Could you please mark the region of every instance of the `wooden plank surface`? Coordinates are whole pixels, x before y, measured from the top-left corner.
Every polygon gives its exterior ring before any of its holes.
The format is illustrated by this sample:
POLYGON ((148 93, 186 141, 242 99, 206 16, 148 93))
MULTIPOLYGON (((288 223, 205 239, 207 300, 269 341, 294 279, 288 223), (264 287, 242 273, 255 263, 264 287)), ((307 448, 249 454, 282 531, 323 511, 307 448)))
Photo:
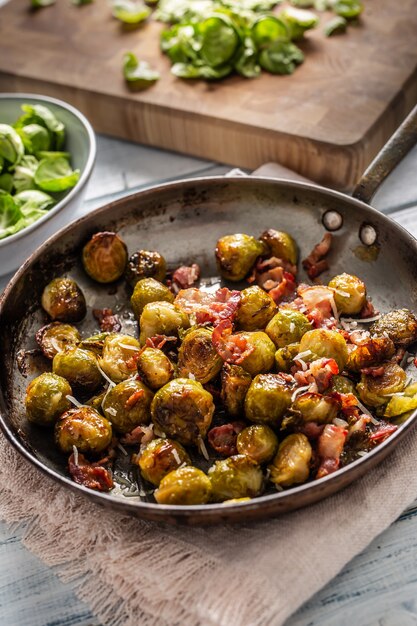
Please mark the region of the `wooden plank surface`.
POLYGON ((111 16, 109 6, 101 0, 78 8, 65 0, 35 13, 28 11, 28 0, 13 0, 0 9, 0 90, 30 91, 52 95, 73 103, 86 113, 98 131, 156 146, 254 169, 266 161, 277 161, 319 182, 340 188, 351 187, 361 172, 417 99, 417 48, 414 44, 417 27, 417 0, 366 0, 366 10, 359 26, 349 28, 348 35, 325 39, 321 27, 309 35, 303 46, 307 61, 291 76, 273 76, 265 73, 258 79, 247 80, 236 76, 217 83, 188 82, 177 79, 169 73, 170 62, 159 52, 159 34, 163 26, 152 21, 135 32, 124 32, 111 16), (131 94, 125 87, 121 73, 122 55, 131 49, 161 72, 162 78, 153 88, 138 94, 131 94))

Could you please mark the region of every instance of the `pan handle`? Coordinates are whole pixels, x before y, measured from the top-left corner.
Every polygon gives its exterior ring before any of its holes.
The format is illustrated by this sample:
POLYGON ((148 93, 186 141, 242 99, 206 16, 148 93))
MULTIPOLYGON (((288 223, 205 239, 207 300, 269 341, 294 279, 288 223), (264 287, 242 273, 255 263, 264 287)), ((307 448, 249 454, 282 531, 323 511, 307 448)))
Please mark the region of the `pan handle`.
POLYGON ((417 104, 405 120, 388 141, 368 167, 355 187, 352 196, 370 205, 370 203, 374 195, 382 183, 403 158, 417 142, 417 104))

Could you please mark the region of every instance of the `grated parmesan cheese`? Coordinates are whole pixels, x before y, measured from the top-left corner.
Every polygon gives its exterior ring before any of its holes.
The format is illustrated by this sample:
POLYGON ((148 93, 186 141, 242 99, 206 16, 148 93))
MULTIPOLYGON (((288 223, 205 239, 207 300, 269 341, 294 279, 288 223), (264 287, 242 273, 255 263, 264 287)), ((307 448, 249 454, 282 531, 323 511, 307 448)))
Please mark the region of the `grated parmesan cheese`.
POLYGON ((78 450, 76 446, 75 445, 71 446, 73 447, 74 463, 77 467, 79 465, 79 461, 78 450))

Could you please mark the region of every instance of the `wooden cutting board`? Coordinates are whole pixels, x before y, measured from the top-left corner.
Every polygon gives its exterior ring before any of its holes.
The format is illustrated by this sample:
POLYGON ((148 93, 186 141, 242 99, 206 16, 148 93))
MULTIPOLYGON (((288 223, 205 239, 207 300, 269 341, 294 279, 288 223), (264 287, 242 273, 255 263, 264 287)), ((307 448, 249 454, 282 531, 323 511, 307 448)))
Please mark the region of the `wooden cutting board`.
POLYGON ((243 167, 255 168, 267 161, 276 161, 318 182, 342 189, 351 188, 367 165, 417 100, 417 0, 365 0, 366 9, 359 25, 350 27, 347 34, 330 38, 323 37, 322 26, 330 17, 324 13, 319 28, 309 34, 302 46, 307 60, 292 76, 273 76, 265 73, 257 79, 229 78, 219 82, 188 82, 171 76, 169 60, 159 51, 159 34, 163 25, 151 21, 136 31, 125 32, 111 14, 109 5, 103 0, 77 8, 68 0, 58 0, 54 6, 35 12, 28 10, 29 0, 13 0, 0 9, 0 90, 42 93, 66 100, 84 112, 98 132, 243 167), (161 72, 162 78, 155 86, 141 93, 130 93, 124 83, 121 70, 123 53, 129 49, 161 72))

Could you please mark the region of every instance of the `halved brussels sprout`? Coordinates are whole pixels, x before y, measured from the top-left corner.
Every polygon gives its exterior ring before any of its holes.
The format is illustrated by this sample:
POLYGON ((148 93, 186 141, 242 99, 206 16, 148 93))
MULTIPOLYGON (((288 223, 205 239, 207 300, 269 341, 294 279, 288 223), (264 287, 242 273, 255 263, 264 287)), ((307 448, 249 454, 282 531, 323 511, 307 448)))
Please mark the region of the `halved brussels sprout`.
POLYGON ((243 332, 237 333, 238 336, 244 338, 246 341, 248 346, 253 348, 252 352, 245 357, 240 364, 243 369, 253 376, 270 371, 273 368, 275 356, 275 347, 273 343, 265 333, 261 331, 256 331, 252 332, 243 332))
POLYGON ((93 392, 102 384, 103 379, 98 366, 98 362, 94 353, 79 347, 68 347, 63 351, 56 354, 53 359, 52 366, 53 373, 63 377, 70 383, 72 387, 81 388, 88 392, 93 392))
POLYGON ((107 392, 102 404, 102 408, 105 415, 112 424, 115 430, 121 433, 127 433, 132 431, 136 426, 149 424, 150 418, 150 408, 153 395, 151 391, 141 382, 135 379, 130 379, 122 381, 107 392))
POLYGON ((70 409, 71 405, 70 401, 65 397, 72 394, 71 387, 66 379, 54 374, 46 372, 32 380, 27 387, 25 401, 26 414, 29 421, 44 426, 53 425, 61 414, 70 409))
POLYGON ((126 246, 122 239, 114 232, 100 232, 93 235, 92 237, 84 247, 82 253, 82 263, 87 274, 94 280, 100 283, 110 283, 115 281, 123 275, 127 262, 128 255, 126 246))
POLYGON ((262 464, 270 461, 274 456, 278 447, 278 439, 272 429, 265 424, 251 425, 238 434, 237 441, 237 449, 239 454, 247 456, 257 463, 262 464))
POLYGON ((334 289, 334 301, 339 312, 343 314, 359 314, 366 302, 366 287, 363 281, 356 276, 344 273, 334 277, 328 284, 328 287, 334 289))
POLYGON ((303 434, 297 433, 286 437, 279 446, 277 454, 272 463, 269 467, 270 471, 270 479, 273 483, 282 487, 289 487, 295 484, 303 483, 308 479, 310 470, 310 463, 312 456, 312 448, 307 437, 303 434))
POLYGON ((127 282, 134 288, 137 282, 145 278, 152 278, 161 282, 165 279, 166 273, 166 262, 163 256, 156 251, 140 250, 130 256, 128 262, 125 274, 127 282))
POLYGON ((169 359, 162 350, 150 347, 145 347, 139 354, 137 358, 137 369, 140 377, 147 386, 154 390, 156 390, 162 387, 170 381, 174 376, 174 367, 169 359))
POLYGON ((268 248, 271 255, 295 265, 297 264, 298 256, 298 251, 296 241, 287 233, 273 229, 269 229, 261 233, 260 240, 264 242, 268 248))
POLYGON ((240 455, 235 455, 226 459, 217 461, 208 471, 208 475, 210 479, 212 487, 212 498, 216 501, 221 501, 245 497, 254 497, 260 494, 263 488, 263 476, 262 471, 258 464, 251 460, 248 456, 240 455))
POLYGON ((269 424, 273 426, 279 426, 284 415, 291 403, 292 390, 282 377, 278 374, 260 374, 255 377, 250 386, 245 399, 245 415, 248 420, 252 422, 269 424))
POLYGON ((106 336, 103 343, 102 356, 99 360, 99 364, 102 369, 112 381, 117 383, 127 379, 137 372, 136 360, 140 352, 140 345, 136 338, 129 335, 115 333, 111 333, 106 336))
POLYGON ((361 401, 365 404, 372 407, 377 407, 385 404, 389 401, 391 394, 403 391, 407 378, 406 372, 398 365, 392 362, 383 363, 384 371, 382 376, 375 377, 367 374, 362 374, 360 383, 356 386, 361 401))
POLYGON ((42 306, 49 316, 54 320, 65 322, 77 322, 82 320, 86 314, 86 304, 85 297, 75 281, 69 278, 55 278, 43 290, 41 301, 42 306))
POLYGON ((209 501, 211 494, 211 480, 200 470, 192 466, 187 466, 175 470, 166 475, 162 480, 158 488, 154 493, 154 497, 159 504, 182 505, 191 505, 204 504, 209 501))
POLYGON ((241 298, 236 320, 238 329, 248 331, 263 330, 276 312, 277 308, 275 303, 271 296, 258 286, 252 286, 241 291, 241 298))
POLYGON ((52 359, 59 352, 63 351, 66 347, 77 345, 81 340, 81 336, 77 329, 71 325, 59 322, 53 322, 39 329, 36 333, 35 338, 43 353, 47 358, 52 359))
POLYGON ((331 423, 338 413, 341 407, 340 402, 335 398, 322 395, 318 393, 312 393, 308 392, 297 396, 291 407, 291 410, 301 416, 304 423, 309 422, 314 422, 321 424, 331 423))
POLYGON ((331 380, 331 384, 330 391, 339 393, 344 394, 352 393, 353 395, 357 395, 355 383, 351 380, 345 376, 341 375, 334 375, 331 380))
POLYGON ((189 328, 189 317, 180 308, 169 302, 164 302, 160 301, 150 303, 145 306, 140 317, 140 345, 145 345, 147 339, 157 335, 168 335, 166 336, 178 335, 178 330, 189 328))
POLYGON ((379 336, 383 335, 387 336, 398 346, 406 347, 417 340, 417 320, 414 314, 409 309, 400 309, 388 312, 373 324, 370 329, 371 333, 379 336))
POLYGON ((252 379, 249 373, 245 371, 242 367, 225 363, 222 370, 221 379, 222 388, 221 389, 221 397, 227 411, 232 416, 238 416, 243 413, 245 396, 251 384, 252 379))
POLYGON ((336 331, 325 329, 313 329, 304 334, 300 341, 300 353, 310 352, 311 354, 305 357, 304 361, 311 361, 322 357, 334 359, 339 367, 339 372, 343 371, 348 359, 348 351, 346 342, 342 335, 336 331))
POLYGON ((357 345, 354 349, 350 351, 346 367, 349 370, 355 372, 360 372, 361 369, 371 367, 389 359, 394 355, 395 351, 394 343, 388 337, 382 336, 380 337, 372 337, 364 343, 357 345))
POLYGON ((406 387, 404 390, 403 395, 395 396, 391 397, 384 411, 384 417, 388 418, 390 419, 404 414, 414 410, 417 408, 417 383, 415 382, 406 387))
POLYGON ((266 252, 266 246, 254 237, 244 234, 234 234, 225 236, 219 239, 216 246, 216 257, 219 270, 222 276, 227 279, 233 281, 239 281, 245 278, 252 268, 257 258, 266 252))
POLYGON ((55 439, 58 446, 63 453, 73 453, 73 446, 77 447, 78 451, 84 454, 97 454, 103 451, 110 445, 112 438, 112 427, 110 422, 93 408, 88 406, 84 406, 76 408, 70 409, 59 418, 55 427, 55 439))
POLYGON ((289 372, 293 363, 294 357, 300 353, 299 343, 293 343, 277 350, 275 354, 275 367, 278 372, 289 372))
POLYGON ((134 287, 133 293, 131 297, 131 306, 136 318, 139 319, 146 305, 155 302, 159 302, 163 301, 171 303, 174 301, 175 296, 167 287, 157 280, 150 277, 139 280, 134 287))
POLYGON ((282 309, 274 316, 268 324, 265 330, 266 333, 274 343, 277 348, 282 348, 293 343, 299 342, 303 335, 312 328, 311 324, 307 317, 299 311, 288 309, 282 309))
POLYGON ((155 439, 148 443, 141 452, 138 461, 139 468, 144 479, 158 486, 163 478, 169 473, 177 469, 182 465, 191 465, 191 461, 186 451, 179 443, 169 439, 155 439))
POLYGON ((198 382, 190 379, 180 378, 171 381, 156 392, 151 407, 152 419, 155 425, 168 436, 176 439, 183 444, 198 444, 200 440, 205 437, 211 424, 214 408, 212 395, 198 382))
POLYGON ((178 358, 178 368, 179 376, 184 377, 188 377, 190 373, 197 381, 203 384, 208 382, 217 376, 221 369, 223 364, 223 360, 218 354, 212 342, 212 330, 204 327, 199 327, 190 330, 186 333, 179 349, 178 358))

